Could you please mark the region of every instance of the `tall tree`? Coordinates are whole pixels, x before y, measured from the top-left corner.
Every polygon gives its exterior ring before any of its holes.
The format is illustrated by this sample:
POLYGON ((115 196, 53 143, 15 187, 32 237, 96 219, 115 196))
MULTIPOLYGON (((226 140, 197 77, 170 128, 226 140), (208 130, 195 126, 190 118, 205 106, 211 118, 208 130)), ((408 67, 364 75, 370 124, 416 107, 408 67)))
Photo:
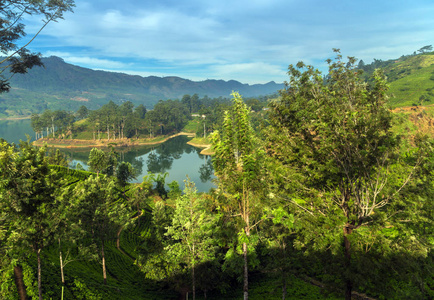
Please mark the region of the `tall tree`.
POLYGON ((191 98, 191 96, 187 94, 183 96, 181 101, 184 106, 186 107, 190 114, 192 113, 191 98))
POLYGON ((134 105, 131 101, 127 101, 127 102, 122 103, 119 107, 117 111, 118 113, 118 123, 120 128, 119 131, 119 138, 124 138, 124 129, 127 123, 131 124, 131 120, 133 117, 133 109, 134 105))
MULTIPOLYGON (((39 299, 42 299, 42 276, 41 251, 53 241, 54 235, 59 225, 62 221, 59 217, 58 204, 56 200, 56 194, 60 189, 60 180, 48 165, 45 155, 46 149, 33 147, 27 142, 21 142, 19 148, 15 148, 5 142, 0 145, 0 209, 2 215, 0 227, 7 227, 8 231, 5 239, 6 249, 5 253, 11 257, 15 257, 20 262, 32 251, 36 254, 38 270, 38 285, 39 299)), ((22 296, 25 293, 22 286, 16 287, 22 296)))
POLYGON ((106 128, 107 132, 107 140, 110 140, 110 128, 114 128, 113 129, 112 133, 115 137, 115 133, 113 133, 116 129, 116 126, 118 118, 117 112, 118 106, 112 101, 110 101, 110 102, 102 106, 100 110, 100 121, 102 124, 102 126, 106 128))
POLYGON ((112 149, 107 153, 102 150, 97 148, 93 148, 90 152, 89 157, 89 162, 90 170, 97 173, 97 177, 101 173, 106 174, 110 176, 114 175, 116 169, 117 163, 117 153, 112 149))
POLYGON ((83 105, 77 110, 76 115, 79 120, 87 118, 89 114, 89 109, 85 106, 83 105))
MULTIPOLYGON (((218 219, 212 216, 205 205, 205 200, 204 196, 198 195, 194 183, 187 180, 183 195, 177 198, 175 202, 175 209, 171 226, 167 227, 167 234, 175 243, 170 244, 165 248, 168 259, 172 259, 178 265, 184 265, 186 270, 190 269, 191 273, 193 300, 196 300, 196 269, 198 264, 210 261, 214 258, 216 250, 215 242, 212 238, 212 234, 218 219)), ((207 276, 206 272, 200 276, 207 276)))
POLYGON ((127 184, 128 181, 136 178, 136 173, 132 166, 129 162, 122 162, 118 164, 116 171, 116 177, 122 186, 124 190, 124 194, 125 192, 125 188, 127 184))
POLYGON ((126 206, 121 199, 119 191, 116 188, 115 182, 107 176, 92 176, 77 184, 72 193, 71 210, 73 214, 72 218, 79 224, 90 240, 99 247, 102 266, 103 278, 104 285, 107 283, 107 276, 105 246, 107 241, 116 239, 119 229, 128 224, 130 219, 130 213, 126 206))
POLYGON ((429 52, 433 50, 433 46, 431 45, 427 45, 423 47, 418 50, 418 52, 422 53, 429 52))
POLYGON ((32 128, 36 135, 36 141, 38 138, 40 133, 42 138, 43 138, 43 123, 39 115, 37 114, 32 114, 31 119, 31 124, 32 128))
POLYGON ((387 85, 382 72, 375 70, 371 84, 364 83, 355 67, 356 58, 349 57, 347 62, 343 62, 339 50, 335 50, 337 54, 336 61, 328 60, 329 72, 325 80, 319 71, 301 62, 295 66, 289 65, 289 79, 286 89, 281 92, 281 98, 271 104, 270 120, 272 125, 268 152, 276 162, 276 183, 278 183, 278 193, 285 191, 284 197, 308 220, 305 227, 303 244, 312 243, 315 248, 328 248, 338 253, 342 250, 344 270, 342 276, 345 283, 345 298, 351 299, 355 276, 352 272, 352 255, 357 244, 368 240, 367 236, 378 234, 391 223, 398 211, 393 211, 391 203, 398 201, 401 190, 411 180, 414 165, 400 156, 400 140, 392 131, 392 115, 386 105, 387 95, 387 85))
POLYGON ((259 147, 258 141, 252 128, 249 121, 249 111, 241 96, 237 93, 233 93, 233 104, 231 110, 226 112, 223 124, 222 132, 215 131, 212 137, 213 145, 215 152, 213 159, 215 173, 218 179, 218 185, 230 202, 228 204, 232 211, 229 214, 239 216, 241 225, 241 229, 239 233, 239 240, 242 245, 242 253, 244 261, 243 274, 244 272, 244 284, 243 289, 244 295, 244 299, 248 299, 248 245, 252 230, 256 225, 254 217, 255 215, 255 207, 258 207, 259 196, 263 189, 263 176, 264 168, 262 168, 264 151, 259 147))

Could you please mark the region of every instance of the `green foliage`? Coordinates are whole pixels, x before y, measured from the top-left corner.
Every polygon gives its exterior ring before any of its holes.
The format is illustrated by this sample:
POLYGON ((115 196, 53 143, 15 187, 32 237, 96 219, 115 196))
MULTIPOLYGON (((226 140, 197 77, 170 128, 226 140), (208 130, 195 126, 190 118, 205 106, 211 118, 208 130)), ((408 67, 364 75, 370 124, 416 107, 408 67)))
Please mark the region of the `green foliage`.
MULTIPOLYGON (((184 190, 184 195, 177 197, 175 203, 175 208, 171 226, 168 225, 166 235, 172 240, 165 248, 166 256, 171 263, 177 265, 180 273, 190 273, 188 269, 191 269, 192 277, 193 292, 195 294, 197 270, 197 265, 211 261, 215 258, 216 250, 216 244, 212 237, 214 231, 218 220, 218 216, 214 216, 206 209, 204 196, 198 195, 194 184, 187 179, 185 182, 186 186, 184 190)), ((206 271, 198 276, 207 276, 206 271)))
MULTIPOLYGON (((256 236, 250 232, 255 229, 261 197, 266 193, 264 162, 264 153, 249 121, 249 110, 238 93, 233 93, 233 104, 230 111, 225 112, 222 133, 215 131, 212 136, 212 142, 215 153, 213 160, 213 164, 219 188, 222 196, 228 199, 225 210, 228 217, 232 215, 240 216, 235 222, 239 237, 232 243, 243 256, 244 297, 248 296, 248 265, 256 266, 254 251, 256 236)), ((232 254, 232 248, 225 255, 226 264, 233 265, 232 254)))
POLYGON ((34 271, 28 263, 24 262, 22 265, 23 271, 24 282, 28 296, 29 296, 36 299, 38 296, 37 276, 34 271))
POLYGON ((117 153, 111 148, 110 152, 104 152, 102 149, 94 148, 90 151, 88 165, 89 163, 90 171, 97 172, 97 176, 99 173, 106 174, 110 176, 115 174, 117 163, 117 153))
MULTIPOLYGON (((45 155, 46 149, 33 147, 27 142, 21 142, 19 148, 12 147, 5 142, 0 145, 0 164, 0 201, 1 219, 0 228, 8 228, 2 242, 5 247, 5 255, 11 259, 16 259, 20 265, 32 253, 36 253, 38 260, 38 268, 41 268, 40 251, 51 244, 57 231, 64 221, 57 198, 60 191, 61 180, 53 169, 49 168, 48 161, 45 155)), ((41 275, 38 271, 38 283, 39 297, 42 297, 41 275)))
POLYGON ((324 79, 319 71, 302 63, 289 67, 290 78, 286 89, 281 92, 281 99, 271 103, 270 121, 273 127, 270 131, 268 152, 274 160, 272 164, 276 187, 275 193, 278 198, 286 200, 296 214, 295 223, 300 234, 296 241, 296 246, 309 251, 329 251, 341 259, 341 267, 334 272, 342 275, 342 282, 346 284, 347 300, 352 286, 362 286, 369 277, 355 261, 368 253, 370 248, 385 256, 398 249, 413 249, 408 255, 417 257, 429 246, 411 238, 412 228, 401 224, 402 214, 413 215, 417 199, 410 199, 402 195, 405 189, 415 182, 414 171, 419 164, 418 152, 408 152, 403 155, 400 150, 400 140, 392 131, 392 116, 387 107, 387 83, 378 69, 369 83, 364 82, 354 68, 355 59, 350 57, 345 64, 337 49, 336 61, 329 60, 329 73, 324 79))
POLYGON ((122 162, 117 166, 116 173, 116 177, 121 183, 121 185, 125 187, 128 181, 129 181, 136 178, 136 173, 132 166, 129 162, 122 162))

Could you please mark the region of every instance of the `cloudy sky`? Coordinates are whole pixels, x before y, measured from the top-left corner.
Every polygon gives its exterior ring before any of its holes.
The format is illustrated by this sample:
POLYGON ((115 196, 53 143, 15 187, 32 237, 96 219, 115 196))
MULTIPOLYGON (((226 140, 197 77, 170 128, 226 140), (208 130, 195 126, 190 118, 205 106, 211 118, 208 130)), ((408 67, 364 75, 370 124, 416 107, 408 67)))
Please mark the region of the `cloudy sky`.
MULTIPOLYGON (((55 55, 63 58, 66 62, 89 68, 149 76, 177 76, 197 81, 209 79, 237 80, 246 83, 265 83, 271 81, 282 82, 287 79, 286 71, 289 64, 294 64, 301 60, 322 70, 326 70, 325 59, 333 57, 332 48, 340 48, 344 56, 354 56, 368 63, 374 58, 383 60, 396 58, 404 54, 410 54, 424 46, 434 44, 434 0, 365 0, 361 1, 343 0, 187 0, 76 0, 74 13, 67 13, 64 20, 49 24, 29 48, 46 56, 55 55)), ((39 27, 38 19, 32 19, 27 26, 28 36, 39 27)))

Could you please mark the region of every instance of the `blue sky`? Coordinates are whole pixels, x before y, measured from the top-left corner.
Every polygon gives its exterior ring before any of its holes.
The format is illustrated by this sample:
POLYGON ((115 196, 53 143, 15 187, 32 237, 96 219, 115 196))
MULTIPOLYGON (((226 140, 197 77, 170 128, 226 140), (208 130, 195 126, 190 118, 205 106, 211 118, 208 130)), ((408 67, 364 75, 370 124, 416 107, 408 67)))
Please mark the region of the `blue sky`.
MULTIPOLYGON (((332 48, 340 48, 343 55, 355 56, 369 64, 374 58, 383 60, 396 58, 404 54, 410 54, 424 46, 434 44, 434 1, 367 0, 363 1, 339 0, 322 1, 314 0, 158 0, 96 0, 90 1, 76 0, 74 13, 67 13, 64 20, 49 24, 29 48, 46 56, 54 55, 62 57, 66 62, 89 68, 146 76, 176 76, 197 81, 209 79, 237 80, 243 83, 265 83, 271 81, 282 82, 287 79, 287 66, 301 60, 322 70, 327 71, 325 60, 333 57, 332 48)), ((39 18, 31 18, 27 23, 28 38, 40 25, 39 18)))

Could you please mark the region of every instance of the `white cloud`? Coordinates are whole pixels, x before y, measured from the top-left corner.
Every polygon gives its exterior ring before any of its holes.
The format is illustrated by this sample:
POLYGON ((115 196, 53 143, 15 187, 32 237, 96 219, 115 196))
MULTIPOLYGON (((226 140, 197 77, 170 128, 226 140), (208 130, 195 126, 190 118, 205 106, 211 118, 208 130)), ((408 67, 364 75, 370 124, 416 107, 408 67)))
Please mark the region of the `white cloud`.
POLYGON ((56 56, 60 57, 69 63, 88 67, 89 68, 103 68, 112 70, 113 69, 117 69, 126 68, 132 64, 127 64, 120 62, 112 60, 102 59, 92 57, 80 56, 74 56, 73 54, 64 52, 49 51, 45 53, 44 52, 44 56, 56 56))
POLYGON ((64 20, 49 25, 43 32, 50 42, 49 47, 55 47, 56 51, 66 52, 65 61, 94 68, 110 70, 126 70, 130 73, 172 75, 188 78, 198 78, 233 79, 250 83, 286 80, 286 66, 302 60, 309 64, 321 63, 319 67, 324 67, 324 59, 334 56, 331 48, 341 48, 344 55, 356 56, 367 62, 375 58, 387 59, 410 53, 427 44, 432 44, 434 33, 434 5, 428 4, 423 7, 401 2, 395 5, 369 0, 363 5, 357 2, 332 0, 328 2, 316 0, 301 1, 279 0, 222 0, 208 1, 196 0, 174 1, 170 0, 152 1, 126 0, 121 2, 114 0, 88 2, 76 1, 75 13, 66 15, 64 20), (129 59, 134 59, 134 63, 124 63, 129 59), (370 9, 375 4, 376 10, 370 9))
POLYGON ((243 63, 237 64, 215 65, 210 68, 210 72, 215 79, 223 79, 228 80, 236 78, 241 82, 245 82, 266 83, 273 80, 278 82, 282 82, 288 78, 285 76, 286 70, 286 66, 273 65, 261 62, 255 63, 243 63), (268 74, 265 78, 263 74, 268 74))

